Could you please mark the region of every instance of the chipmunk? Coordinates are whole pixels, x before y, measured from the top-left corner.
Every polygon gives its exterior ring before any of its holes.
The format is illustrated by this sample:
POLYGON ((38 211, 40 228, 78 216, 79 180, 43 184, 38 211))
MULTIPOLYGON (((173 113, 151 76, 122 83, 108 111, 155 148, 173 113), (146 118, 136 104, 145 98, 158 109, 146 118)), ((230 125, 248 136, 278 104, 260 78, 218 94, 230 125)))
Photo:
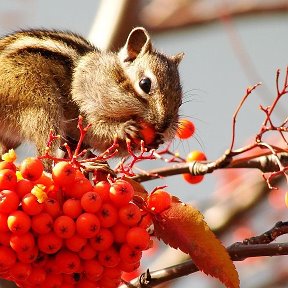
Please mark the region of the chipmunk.
POLYGON ((126 155, 126 139, 142 139, 139 123, 144 122, 152 125, 155 129, 155 138, 148 148, 157 148, 159 144, 174 137, 177 126, 179 106, 182 102, 182 90, 179 78, 178 65, 183 57, 183 53, 168 57, 153 48, 149 34, 143 27, 137 27, 131 31, 124 46, 116 53, 101 51, 82 37, 74 33, 51 30, 30 30, 16 32, 0 39, 0 154, 18 146, 24 139, 35 143, 39 156, 44 154, 50 129, 62 136, 55 148, 70 139, 78 139, 79 133, 77 126, 78 114, 82 115, 85 123, 92 123, 83 144, 99 151, 104 151, 112 144, 116 133, 119 141, 119 155, 126 155))

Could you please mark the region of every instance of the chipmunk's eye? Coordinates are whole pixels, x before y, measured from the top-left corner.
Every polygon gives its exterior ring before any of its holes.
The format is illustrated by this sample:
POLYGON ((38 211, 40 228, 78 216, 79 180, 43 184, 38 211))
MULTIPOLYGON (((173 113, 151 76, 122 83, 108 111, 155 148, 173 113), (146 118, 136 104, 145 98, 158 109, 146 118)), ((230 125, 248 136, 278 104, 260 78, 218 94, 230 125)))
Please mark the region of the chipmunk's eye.
POLYGON ((139 81, 139 86, 146 94, 150 94, 149 93, 151 89, 151 79, 147 77, 143 78, 139 81))

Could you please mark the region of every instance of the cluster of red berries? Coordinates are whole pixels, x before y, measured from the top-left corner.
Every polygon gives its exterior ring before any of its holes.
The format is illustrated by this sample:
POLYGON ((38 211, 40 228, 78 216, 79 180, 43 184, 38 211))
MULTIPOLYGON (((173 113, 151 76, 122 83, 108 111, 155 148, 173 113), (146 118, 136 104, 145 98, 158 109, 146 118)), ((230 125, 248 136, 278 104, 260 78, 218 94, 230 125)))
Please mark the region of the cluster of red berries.
MULTIPOLYGON (((117 179, 113 182, 101 181, 92 185, 80 170, 76 169, 68 162, 60 162, 55 165, 52 171, 52 177, 43 172, 42 162, 36 158, 25 158, 18 170, 13 162, 14 158, 10 156, 0 163, 0 277, 13 281, 20 287, 29 288, 35 287, 48 288, 72 288, 117 287, 121 281, 121 273, 126 272, 131 272, 139 267, 142 251, 148 249, 152 244, 147 228, 151 225, 151 218, 148 213, 144 211, 132 202, 134 190, 130 183, 121 179, 117 179)), ((171 203, 171 196, 163 190, 153 192, 147 202, 151 212, 159 212, 168 208, 171 203), (160 198, 166 200, 161 204, 160 198)))

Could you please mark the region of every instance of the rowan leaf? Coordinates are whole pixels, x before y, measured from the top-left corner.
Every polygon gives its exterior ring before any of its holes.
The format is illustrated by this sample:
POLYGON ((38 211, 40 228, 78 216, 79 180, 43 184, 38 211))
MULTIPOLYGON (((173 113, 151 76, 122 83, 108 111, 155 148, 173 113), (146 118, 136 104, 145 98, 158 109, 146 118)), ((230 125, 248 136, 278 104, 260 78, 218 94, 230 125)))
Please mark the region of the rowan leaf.
POLYGON ((189 205, 180 202, 175 199, 172 203, 171 207, 159 214, 154 214, 153 217, 155 235, 167 244, 176 249, 178 248, 185 253, 189 254, 198 269, 205 273, 217 278, 228 288, 240 288, 238 273, 228 253, 225 248, 210 229, 204 219, 203 215, 195 208, 189 205))

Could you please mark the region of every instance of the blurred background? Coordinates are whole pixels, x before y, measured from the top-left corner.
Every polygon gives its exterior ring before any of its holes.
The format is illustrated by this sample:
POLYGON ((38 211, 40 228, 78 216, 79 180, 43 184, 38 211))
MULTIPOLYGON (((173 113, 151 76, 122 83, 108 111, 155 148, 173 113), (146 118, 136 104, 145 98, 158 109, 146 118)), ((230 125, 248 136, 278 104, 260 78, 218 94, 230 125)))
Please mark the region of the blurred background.
MULTIPOLYGON (((236 146, 241 147, 255 137, 264 119, 264 113, 260 111, 259 105, 267 106, 271 104, 276 94, 275 80, 276 70, 281 68, 282 78, 287 67, 288 45, 288 1, 274 0, 144 0, 107 0, 103 1, 93 0, 78 1, 66 0, 0 0, 0 34, 4 35, 20 29, 33 28, 48 28, 68 30, 82 34, 102 49, 116 50, 123 45, 131 28, 140 25, 145 27, 152 33, 152 40, 156 48, 170 55, 184 51, 185 56, 180 66, 180 71, 184 94, 184 104, 181 108, 181 117, 193 121, 197 129, 196 136, 191 140, 183 142, 175 140, 172 145, 172 149, 179 152, 184 158, 192 150, 203 150, 209 160, 215 160, 228 148, 231 140, 232 115, 249 86, 262 81, 262 84, 248 99, 238 117, 236 135, 236 146)), ((246 170, 230 171, 225 170, 206 175, 204 181, 197 185, 186 184, 180 175, 143 184, 149 191, 158 185, 168 185, 167 189, 183 201, 192 203, 204 214, 209 225, 219 236, 226 245, 263 232, 269 229, 278 221, 287 219, 283 189, 268 192, 259 172, 246 170)), ((249 259, 236 264, 241 280, 241 287, 251 288, 288 287, 287 257, 281 257, 249 259)), ((186 257, 175 250, 164 247, 159 243, 158 248, 147 254, 142 265, 143 272, 148 268, 152 271, 183 261, 186 257)), ((223 287, 216 281, 200 273, 196 273, 167 284, 161 287, 223 287)), ((287 117, 287 96, 275 113, 275 120, 280 122, 287 117)), ((22 158, 34 153, 33 147, 28 144, 21 147, 18 152, 22 158)), ((149 161, 139 167, 147 170, 167 164, 149 161)), ((287 241, 287 237, 283 236, 280 241, 287 241)), ((3 288, 9 286, 2 284, 3 288)))

